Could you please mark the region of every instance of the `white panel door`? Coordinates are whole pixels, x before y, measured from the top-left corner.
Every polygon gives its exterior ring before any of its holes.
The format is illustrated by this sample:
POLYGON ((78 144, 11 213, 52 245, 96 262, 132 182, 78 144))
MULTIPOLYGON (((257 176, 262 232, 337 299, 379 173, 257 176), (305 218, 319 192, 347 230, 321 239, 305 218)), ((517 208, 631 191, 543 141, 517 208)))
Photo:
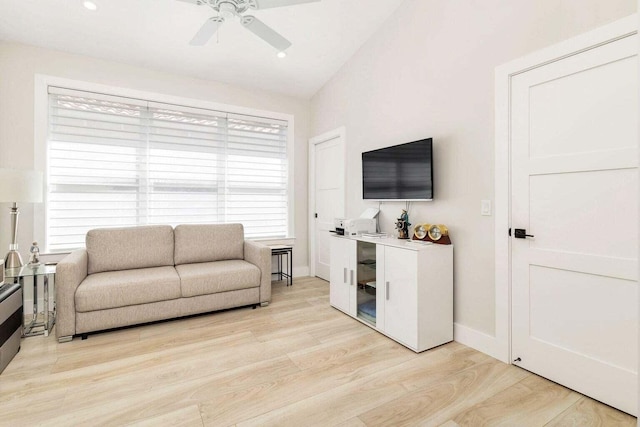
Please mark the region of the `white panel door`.
POLYGON ((417 275, 418 269, 416 252, 404 249, 386 246, 384 252, 384 333, 397 340, 413 348, 418 348, 417 331, 417 299, 418 295, 417 288, 417 275))
POLYGON ((630 36, 531 70, 513 77, 511 97, 511 225, 535 237, 512 238, 512 355, 517 365, 627 412, 637 415, 638 317, 638 172, 637 168, 638 114, 637 36, 630 36))
POLYGON ((330 238, 330 254, 332 268, 330 275, 330 304, 336 308, 350 314, 355 315, 357 310, 355 306, 356 303, 355 298, 356 293, 355 274, 356 241, 335 237, 330 238))
POLYGON ((326 280, 330 280, 330 230, 334 230, 334 218, 344 216, 344 185, 345 175, 344 138, 340 135, 326 141, 313 145, 315 151, 314 155, 315 193, 315 246, 313 263, 315 267, 315 275, 326 280))

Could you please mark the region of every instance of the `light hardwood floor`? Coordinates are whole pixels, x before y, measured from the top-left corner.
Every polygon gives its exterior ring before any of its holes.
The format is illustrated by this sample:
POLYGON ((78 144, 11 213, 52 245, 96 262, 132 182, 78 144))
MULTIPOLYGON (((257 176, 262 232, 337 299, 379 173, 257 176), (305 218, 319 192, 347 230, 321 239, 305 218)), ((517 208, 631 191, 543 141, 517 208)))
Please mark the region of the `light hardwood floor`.
POLYGON ((0 425, 91 425, 278 426, 380 426, 441 425, 447 427, 493 425, 524 426, 635 426, 637 419, 516 367, 507 365, 456 342, 416 354, 328 306, 328 284, 320 279, 301 278, 291 288, 274 282, 272 303, 266 308, 240 309, 92 335, 85 341, 78 339, 59 345, 53 336, 24 338, 21 351, 0 377, 0 425))

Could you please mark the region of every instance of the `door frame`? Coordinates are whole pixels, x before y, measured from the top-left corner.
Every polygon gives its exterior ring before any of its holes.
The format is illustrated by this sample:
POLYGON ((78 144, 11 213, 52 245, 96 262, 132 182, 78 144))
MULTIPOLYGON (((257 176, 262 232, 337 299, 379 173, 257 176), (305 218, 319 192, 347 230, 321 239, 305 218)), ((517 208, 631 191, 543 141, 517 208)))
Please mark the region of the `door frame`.
POLYGON ((308 192, 309 196, 308 205, 308 216, 309 264, 310 277, 315 277, 316 235, 315 217, 314 216, 316 207, 315 202, 315 156, 316 146, 322 143, 335 139, 341 139, 342 151, 344 159, 344 179, 341 189, 342 189, 343 209, 340 215, 344 218, 346 209, 346 174, 347 170, 346 151, 346 128, 343 126, 314 137, 309 140, 308 173, 308 192))
POLYGON ((505 363, 512 363, 511 350, 511 239, 507 233, 511 226, 511 131, 510 127, 511 117, 511 87, 513 77, 531 70, 636 34, 638 33, 638 15, 634 14, 591 31, 520 58, 497 67, 495 71, 495 241, 495 345, 486 352, 505 363))

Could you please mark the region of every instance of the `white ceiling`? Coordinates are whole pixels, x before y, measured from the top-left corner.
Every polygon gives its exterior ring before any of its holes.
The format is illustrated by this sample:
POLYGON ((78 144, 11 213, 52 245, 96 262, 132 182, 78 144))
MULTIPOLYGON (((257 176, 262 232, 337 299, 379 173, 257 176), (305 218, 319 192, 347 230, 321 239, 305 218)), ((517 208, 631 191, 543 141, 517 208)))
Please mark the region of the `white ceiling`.
POLYGON ((272 91, 307 99, 319 90, 400 5, 403 0, 323 0, 319 2, 249 12, 277 31, 293 43, 284 59, 277 58, 275 49, 242 27, 237 20, 227 21, 209 43, 202 47, 189 46, 189 42, 204 21, 215 14, 208 6, 199 6, 176 0, 95 0, 99 7, 96 13, 83 8, 81 0, 0 0, 0 39, 44 47, 222 82, 272 91))

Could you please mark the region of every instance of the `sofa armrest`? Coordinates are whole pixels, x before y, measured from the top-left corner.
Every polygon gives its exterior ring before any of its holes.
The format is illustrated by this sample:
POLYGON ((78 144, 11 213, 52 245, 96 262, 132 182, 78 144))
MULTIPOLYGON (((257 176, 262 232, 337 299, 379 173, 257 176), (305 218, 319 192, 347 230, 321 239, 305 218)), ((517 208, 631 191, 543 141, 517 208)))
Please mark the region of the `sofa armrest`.
POLYGON ((271 297, 271 250, 268 246, 252 241, 244 240, 244 260, 257 266, 261 271, 260 294, 260 303, 269 302, 271 297))
POLYGON ((76 310, 75 307, 75 294, 77 289, 80 284, 87 276, 88 255, 86 249, 81 249, 72 252, 57 264, 55 280, 56 304, 56 334, 57 338, 70 336, 74 335, 76 330, 75 325, 76 310))

